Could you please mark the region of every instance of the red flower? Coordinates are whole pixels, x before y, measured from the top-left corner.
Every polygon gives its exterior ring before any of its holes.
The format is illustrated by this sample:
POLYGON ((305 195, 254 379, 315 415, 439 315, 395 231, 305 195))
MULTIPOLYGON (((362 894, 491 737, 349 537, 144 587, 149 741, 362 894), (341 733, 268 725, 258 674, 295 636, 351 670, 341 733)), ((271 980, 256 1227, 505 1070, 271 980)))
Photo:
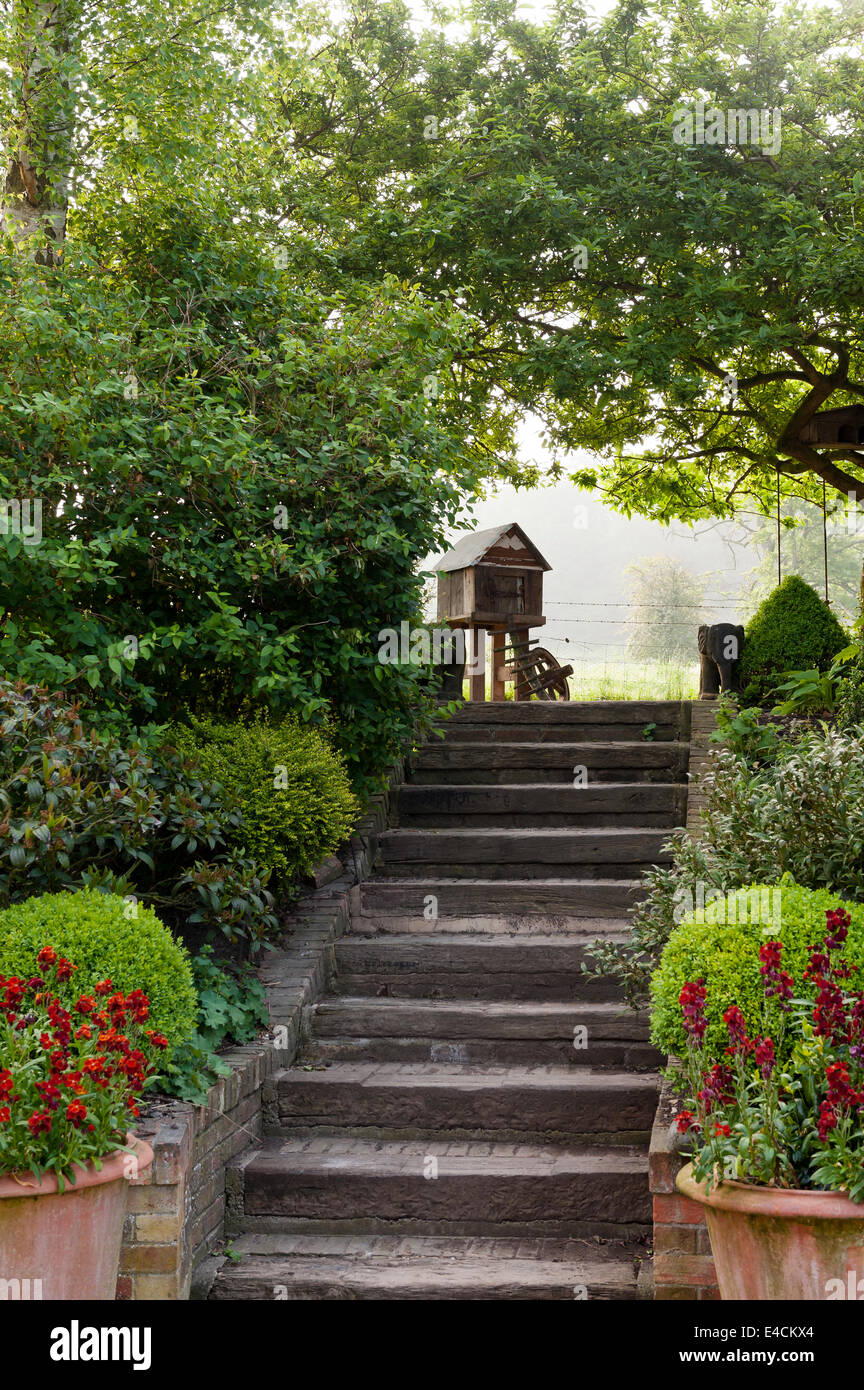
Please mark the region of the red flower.
POLYGON ((42 1113, 34 1112, 28 1120, 28 1126, 32 1135, 36 1136, 42 1132, 46 1133, 50 1131, 52 1122, 50 1114, 43 1112, 42 1113))
POLYGON ((10 1070, 0 1070, 0 1099, 6 1099, 11 1093, 14 1082, 12 1074, 10 1070))
POLYGON ((704 979, 698 981, 685 983, 679 996, 679 1001, 684 1017, 683 1026, 689 1037, 698 1045, 702 1042, 707 1026, 707 1021, 704 1014, 704 1007, 706 992, 704 979))
POLYGON ((714 1127, 714 1134, 718 1137, 729 1137, 731 1134, 731 1127, 726 1123, 715 1122, 714 1127))
POLYGON ((729 1035, 733 1045, 733 1051, 742 1046, 746 1051, 748 1043, 745 1020, 740 1008, 733 1004, 726 1009, 723 1015, 723 1019, 726 1024, 729 1035))
POLYGON ((73 964, 69 961, 62 957, 58 959, 56 969, 57 979, 62 982, 68 980, 72 974, 78 967, 73 964))
POLYGON ((74 1035, 77 1040, 90 1040, 93 1035, 92 1029, 87 1025, 81 1025, 76 1031, 74 1035))
POLYGON ((57 958, 56 950, 49 946, 41 948, 37 956, 37 964, 40 970, 43 974, 56 962, 57 958))
POLYGON ((755 1060, 764 1080, 769 1080, 776 1064, 776 1059, 773 1041, 769 1036, 760 1040, 755 1047, 755 1060))
POLYGON ((0 1107, 0 1123, 8 1123, 11 1118, 11 1111, 9 1106, 0 1107))
POLYGON ((72 1124, 77 1129, 86 1118, 88 1113, 85 1105, 80 1101, 76 1100, 67 1105, 66 1114, 67 1118, 72 1124))
POLYGON ((684 1109, 676 1118, 677 1129, 681 1133, 685 1133, 694 1128, 698 1128, 698 1123, 694 1115, 691 1111, 684 1109))
POLYGON ((151 1031, 147 1031, 146 1035, 152 1046, 158 1049, 166 1049, 168 1046, 168 1039, 162 1034, 151 1031))
POLYGON ((96 984, 94 988, 95 995, 100 996, 109 994, 113 987, 113 984, 110 978, 96 984))
POLYGON ((92 1012, 96 1008, 95 1000, 92 996, 82 995, 78 1000, 74 1006, 75 1011, 81 1014, 86 1015, 92 1012))

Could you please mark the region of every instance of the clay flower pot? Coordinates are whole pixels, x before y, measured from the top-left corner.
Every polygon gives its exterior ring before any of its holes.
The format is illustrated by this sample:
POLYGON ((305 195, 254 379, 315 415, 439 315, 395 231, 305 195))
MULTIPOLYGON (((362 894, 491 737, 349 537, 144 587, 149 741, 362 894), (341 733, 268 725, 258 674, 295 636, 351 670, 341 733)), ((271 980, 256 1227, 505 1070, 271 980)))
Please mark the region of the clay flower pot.
POLYGON ((126 1206, 128 1178, 142 1176, 152 1163, 153 1153, 148 1143, 130 1134, 126 1139, 133 1151, 116 1153, 104 1161, 100 1172, 91 1165, 76 1168, 77 1180, 60 1194, 56 1177, 51 1173, 38 1182, 31 1173, 0 1177, 0 1282, 5 1281, 5 1298, 57 1300, 88 1300, 109 1301, 114 1299, 126 1206))
POLYGON ((864 1281, 864 1207, 839 1193, 761 1187, 737 1181, 721 1183, 709 1193, 693 1177, 690 1163, 677 1175, 676 1184, 681 1193, 704 1206, 721 1299, 777 1301, 788 1300, 823 1301, 830 1298, 858 1298, 858 1280, 864 1281))

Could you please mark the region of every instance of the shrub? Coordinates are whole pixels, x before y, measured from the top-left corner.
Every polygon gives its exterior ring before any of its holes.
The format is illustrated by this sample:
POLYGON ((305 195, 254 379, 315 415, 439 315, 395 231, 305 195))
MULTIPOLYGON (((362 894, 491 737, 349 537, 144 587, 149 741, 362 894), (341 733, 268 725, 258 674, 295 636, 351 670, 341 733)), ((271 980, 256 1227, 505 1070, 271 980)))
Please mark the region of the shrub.
POLYGON ((646 898, 637 906, 629 939, 622 944, 592 943, 595 971, 618 977, 633 1008, 646 1003, 650 976, 670 935, 689 907, 713 890, 728 890, 745 883, 777 884, 784 872, 804 888, 826 888, 844 898, 864 901, 864 730, 837 731, 822 727, 777 743, 775 759, 757 767, 727 748, 713 753, 699 780, 705 800, 698 841, 685 830, 675 831, 666 845, 672 856, 672 865, 650 871, 645 880, 646 898))
POLYGON ((188 755, 137 740, 127 745, 112 735, 84 728, 77 706, 40 688, 0 681, 0 907, 42 892, 92 885, 123 894, 137 893, 178 928, 190 921, 233 940, 245 939, 253 948, 277 926, 265 877, 231 845, 241 818, 217 783, 202 779, 188 755))
POLYGON ((216 780, 234 797, 242 818, 234 833, 244 851, 285 883, 309 872, 345 839, 356 821, 357 807, 342 759, 331 749, 319 731, 288 720, 274 726, 262 723, 219 723, 194 717, 188 727, 174 727, 175 741, 208 776, 216 780))
POLYGON ((778 678, 786 672, 808 668, 824 671, 830 667, 834 658, 848 643, 849 638, 830 609, 819 597, 815 590, 797 575, 789 575, 763 602, 745 627, 745 639, 739 670, 740 682, 757 697, 764 696, 776 686, 778 678))
POLYGON ((41 895, 0 911, 0 973, 27 979, 34 976, 38 951, 49 946, 78 966, 74 976, 65 988, 70 995, 92 994, 98 982, 110 978, 115 989, 126 994, 142 989, 150 1001, 150 1026, 168 1039, 169 1051, 183 1043, 194 1031, 198 1007, 188 954, 151 910, 113 895, 91 890, 41 895))
MULTIPOLYGON (((720 1062, 729 1041, 723 1014, 730 1004, 738 1004, 751 1036, 774 1029, 771 1036, 779 1038, 782 1019, 777 1001, 764 1002, 764 980, 760 974, 759 947, 769 939, 779 939, 783 945, 783 967, 798 980, 808 965, 810 949, 822 939, 826 912, 842 907, 851 915, 848 936, 838 958, 861 971, 864 966, 864 905, 848 903, 826 889, 811 890, 786 879, 768 891, 763 883, 732 892, 685 916, 671 933, 651 985, 651 1037, 658 1047, 678 1057, 686 1057, 687 1041, 679 999, 684 984, 703 980, 707 993, 705 1046, 710 1060, 720 1062)), ((816 988, 812 982, 803 989, 802 997, 815 998, 816 988)))
POLYGON ((231 1068, 218 1056, 217 1049, 228 1043, 244 1044, 251 1041, 269 1026, 269 1011, 265 989, 249 965, 215 960, 211 947, 205 946, 192 960, 193 977, 199 1000, 197 1027, 192 1037, 175 1050, 160 1078, 160 1090, 199 1105, 206 1103, 208 1090, 220 1076, 231 1074, 231 1068))

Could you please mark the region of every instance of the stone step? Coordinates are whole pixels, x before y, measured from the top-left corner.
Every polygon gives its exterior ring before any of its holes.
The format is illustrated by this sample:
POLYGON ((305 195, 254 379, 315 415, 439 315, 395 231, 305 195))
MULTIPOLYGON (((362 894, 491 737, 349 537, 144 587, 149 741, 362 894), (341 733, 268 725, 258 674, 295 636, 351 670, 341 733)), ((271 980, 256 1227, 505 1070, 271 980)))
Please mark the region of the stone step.
POLYGON ((547 1066, 482 1068, 469 1066, 340 1062, 309 1069, 301 1063, 278 1074, 275 1079, 276 1124, 281 1131, 346 1129, 365 1137, 410 1138, 425 1136, 475 1137, 502 1142, 567 1143, 592 1135, 595 1141, 612 1137, 618 1144, 647 1142, 657 1099, 657 1075, 547 1066))
POLYGON ((566 1149, 519 1143, 390 1140, 289 1138, 279 1136, 266 1139, 260 1149, 238 1169, 237 1188, 241 1189, 244 1217, 341 1222, 384 1221, 391 1230, 400 1222, 423 1222, 426 1230, 459 1231, 460 1226, 476 1227, 479 1221, 498 1232, 512 1222, 517 1227, 555 1223, 564 1234, 575 1235, 582 1225, 637 1228, 650 1220, 647 1154, 621 1146, 566 1149))
POLYGON ((429 742, 418 752, 413 762, 409 780, 416 784, 497 784, 550 783, 571 787, 576 795, 583 787, 573 784, 577 778, 584 784, 618 782, 685 782, 688 767, 689 744, 678 742, 634 742, 600 743, 568 741, 559 743, 429 742))
MULTIPOLYGON (((336 986, 340 993, 355 996, 387 996, 410 998, 573 1001, 607 1000, 617 998, 619 988, 610 978, 588 979, 582 969, 583 963, 590 963, 594 933, 495 935, 438 932, 432 933, 349 935, 339 940, 335 946, 336 986)), ((625 939, 614 928, 601 933, 606 942, 625 939)))
POLYGON ((402 828, 385 831, 378 839, 383 870, 405 875, 430 864, 448 868, 457 877, 467 868, 471 877, 490 876, 495 866, 504 868, 504 877, 543 877, 561 867, 573 868, 586 877, 620 877, 626 866, 639 865, 641 869, 670 861, 671 856, 662 849, 669 835, 666 829, 638 829, 630 827, 584 828, 565 829, 488 829, 478 828, 418 829, 402 828))
POLYGON ((576 1065, 657 1071, 664 1059, 648 1042, 648 1020, 617 1003, 557 1003, 480 1001, 347 997, 324 1000, 313 1009, 313 1030, 304 1055, 311 1060, 370 1060, 482 1065, 576 1065))
POLYGON ((424 930, 429 931, 431 919, 435 916, 448 931, 461 929, 450 925, 451 920, 463 923, 478 918, 478 924, 469 929, 480 931, 479 921, 503 919, 514 923, 545 916, 551 919, 598 918, 620 918, 645 896, 644 885, 639 877, 631 873, 617 880, 552 876, 532 881, 519 878, 491 879, 487 876, 471 879, 458 879, 449 874, 434 877, 394 879, 374 878, 361 884, 359 894, 359 918, 394 918, 425 924, 424 930))
POLYGON ((403 1236, 370 1232, 355 1235, 293 1234, 245 1234, 231 1240, 235 1260, 223 1263, 208 1297, 213 1301, 390 1300, 566 1300, 625 1301, 640 1297, 638 1273, 645 1250, 636 1243, 527 1237, 403 1236))
POLYGON ((685 823, 688 788, 680 783, 625 783, 621 782, 574 787, 537 783, 513 785, 403 784, 393 807, 394 822, 401 828, 425 828, 532 827, 539 828, 591 826, 671 827, 685 823))

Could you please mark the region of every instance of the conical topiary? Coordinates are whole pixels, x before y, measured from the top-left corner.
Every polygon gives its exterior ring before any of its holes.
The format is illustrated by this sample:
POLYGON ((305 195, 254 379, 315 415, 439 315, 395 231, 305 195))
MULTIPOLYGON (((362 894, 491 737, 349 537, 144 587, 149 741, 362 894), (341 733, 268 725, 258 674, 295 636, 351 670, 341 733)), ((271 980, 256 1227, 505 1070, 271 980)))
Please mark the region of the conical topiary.
POLYGON ((790 575, 763 601, 745 628, 745 639, 738 677, 743 688, 756 698, 768 695, 787 671, 807 669, 827 670, 838 652, 848 645, 849 639, 834 614, 813 588, 797 575, 790 575))

